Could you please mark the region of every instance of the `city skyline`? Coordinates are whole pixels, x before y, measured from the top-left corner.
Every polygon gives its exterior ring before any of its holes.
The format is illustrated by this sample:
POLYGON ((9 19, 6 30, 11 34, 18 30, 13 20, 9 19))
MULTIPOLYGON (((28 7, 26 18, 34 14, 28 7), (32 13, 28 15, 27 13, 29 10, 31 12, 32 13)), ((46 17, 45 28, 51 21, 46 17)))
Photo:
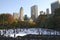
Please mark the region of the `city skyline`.
POLYGON ((24 9, 24 15, 27 14, 30 18, 31 16, 31 10, 30 12, 31 8, 30 10, 31 6, 36 5, 38 5, 38 12, 40 14, 39 12, 41 11, 45 11, 48 7, 51 11, 51 3, 56 1, 58 0, 45 0, 47 1, 43 0, 42 1, 40 0, 35 1, 37 0, 25 0, 27 1, 23 0, 24 1, 20 0, 1 0, 0 3, 0 13, 4 13, 8 12, 12 14, 14 13, 12 12, 18 12, 19 13, 20 6, 21 7, 25 8, 24 9), (46 3, 46 7, 45 5, 46 3), (12 4, 12 5, 11 6, 11 4, 12 4))
MULTIPOLYGON (((5 39, 7 35, 8 38, 7 39, 12 36, 15 38, 17 37, 17 39, 21 37, 18 36, 23 36, 27 35, 25 36, 29 35, 27 36, 32 35, 39 34, 35 36, 43 35, 43 37, 46 37, 47 36, 50 40, 49 36, 50 38, 53 34, 54 38, 55 36, 58 37, 55 35, 60 35, 60 13, 59 15, 60 11, 59 12, 60 8, 60 0, 55 0, 57 1, 53 0, 41 0, 43 1, 39 0, 35 1, 37 0, 22 0, 24 1, 20 0, 7 0, 3 1, 1 0, 0 3, 0 27, 1 31, 0 29, 0 35, 4 37, 5 35, 5 39), (19 35, 20 33, 21 31, 21 35, 19 35)), ((30 36, 30 38, 34 38, 32 37, 30 36)), ((29 37, 28 38, 29 40, 29 37)))

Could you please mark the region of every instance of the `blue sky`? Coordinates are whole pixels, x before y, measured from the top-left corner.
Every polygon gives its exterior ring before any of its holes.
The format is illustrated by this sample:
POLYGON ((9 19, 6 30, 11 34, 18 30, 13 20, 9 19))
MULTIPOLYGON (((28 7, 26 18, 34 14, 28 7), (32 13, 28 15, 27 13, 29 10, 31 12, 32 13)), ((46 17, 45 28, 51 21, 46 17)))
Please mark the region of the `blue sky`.
POLYGON ((41 11, 45 11, 47 8, 51 9, 51 3, 56 1, 58 0, 0 0, 0 13, 6 13, 7 12, 13 14, 13 12, 15 12, 19 13, 20 7, 22 6, 24 10, 24 16, 26 13, 29 17, 31 14, 31 6, 36 5, 38 5, 38 9, 39 7, 38 11, 39 9, 38 14, 40 10, 41 11))

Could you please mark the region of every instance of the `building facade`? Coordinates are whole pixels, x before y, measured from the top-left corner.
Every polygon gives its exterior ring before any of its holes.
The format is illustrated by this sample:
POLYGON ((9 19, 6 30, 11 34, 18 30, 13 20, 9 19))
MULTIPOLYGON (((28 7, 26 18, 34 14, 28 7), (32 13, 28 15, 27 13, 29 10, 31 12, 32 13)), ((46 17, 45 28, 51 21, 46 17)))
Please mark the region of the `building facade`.
POLYGON ((54 14, 55 9, 59 8, 60 6, 60 0, 57 1, 51 4, 51 13, 54 14))
POLYGON ((60 5, 60 0, 58 0, 58 1, 60 5))
POLYGON ((35 5, 31 7, 31 18, 34 20, 36 20, 38 16, 38 7, 39 6, 35 5))
POLYGON ((28 16, 26 14, 24 17, 24 21, 27 21, 28 20, 28 16))
POLYGON ((46 12, 46 14, 49 14, 49 9, 47 7, 46 12))
POLYGON ((20 21, 24 21, 24 16, 23 18, 24 11, 22 6, 20 9, 20 16, 19 17, 20 21))
POLYGON ((46 10, 46 14, 48 18, 50 17, 50 13, 48 7, 46 10))
POLYGON ((18 13, 13 13, 13 16, 15 20, 18 20, 18 13))

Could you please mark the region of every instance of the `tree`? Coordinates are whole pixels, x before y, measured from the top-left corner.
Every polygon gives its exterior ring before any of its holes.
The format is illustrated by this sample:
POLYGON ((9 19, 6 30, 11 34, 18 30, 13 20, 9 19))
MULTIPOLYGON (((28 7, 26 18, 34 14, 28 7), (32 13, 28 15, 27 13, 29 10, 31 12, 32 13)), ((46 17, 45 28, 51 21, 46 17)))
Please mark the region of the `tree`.
POLYGON ((54 23, 54 18, 53 17, 49 17, 48 19, 47 17, 46 24, 46 28, 53 29, 55 28, 54 23))
POLYGON ((9 18, 7 19, 9 23, 13 23, 14 21, 14 19, 12 15, 11 14, 7 14, 5 15, 9 18))
POLYGON ((44 28, 45 28, 46 24, 45 25, 46 21, 46 15, 39 15, 38 19, 37 20, 37 26, 44 28))
POLYGON ((58 9, 55 9, 54 14, 55 12, 54 16, 60 16, 60 8, 56 8, 58 9))
POLYGON ((4 14, 1 14, 0 17, 0 23, 3 23, 1 24, 6 23, 8 22, 6 22, 8 17, 4 14))
POLYGON ((56 9, 55 9, 54 13, 55 13, 53 17, 54 17, 54 21, 55 27, 56 30, 60 30, 60 8, 56 9))
POLYGON ((0 25, 2 28, 6 27, 6 29, 8 25, 9 26, 12 22, 13 24, 14 19, 12 15, 10 14, 1 14, 0 17, 0 25))

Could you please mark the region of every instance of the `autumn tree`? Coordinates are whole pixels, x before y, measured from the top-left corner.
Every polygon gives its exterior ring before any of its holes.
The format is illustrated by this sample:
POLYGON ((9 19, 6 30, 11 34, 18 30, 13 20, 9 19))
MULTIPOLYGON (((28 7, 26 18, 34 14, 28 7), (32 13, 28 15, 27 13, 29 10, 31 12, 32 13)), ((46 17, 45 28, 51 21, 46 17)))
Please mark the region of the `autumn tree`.
POLYGON ((0 26, 4 26, 3 29, 5 26, 9 26, 14 20, 13 16, 10 14, 0 14, 0 26))

